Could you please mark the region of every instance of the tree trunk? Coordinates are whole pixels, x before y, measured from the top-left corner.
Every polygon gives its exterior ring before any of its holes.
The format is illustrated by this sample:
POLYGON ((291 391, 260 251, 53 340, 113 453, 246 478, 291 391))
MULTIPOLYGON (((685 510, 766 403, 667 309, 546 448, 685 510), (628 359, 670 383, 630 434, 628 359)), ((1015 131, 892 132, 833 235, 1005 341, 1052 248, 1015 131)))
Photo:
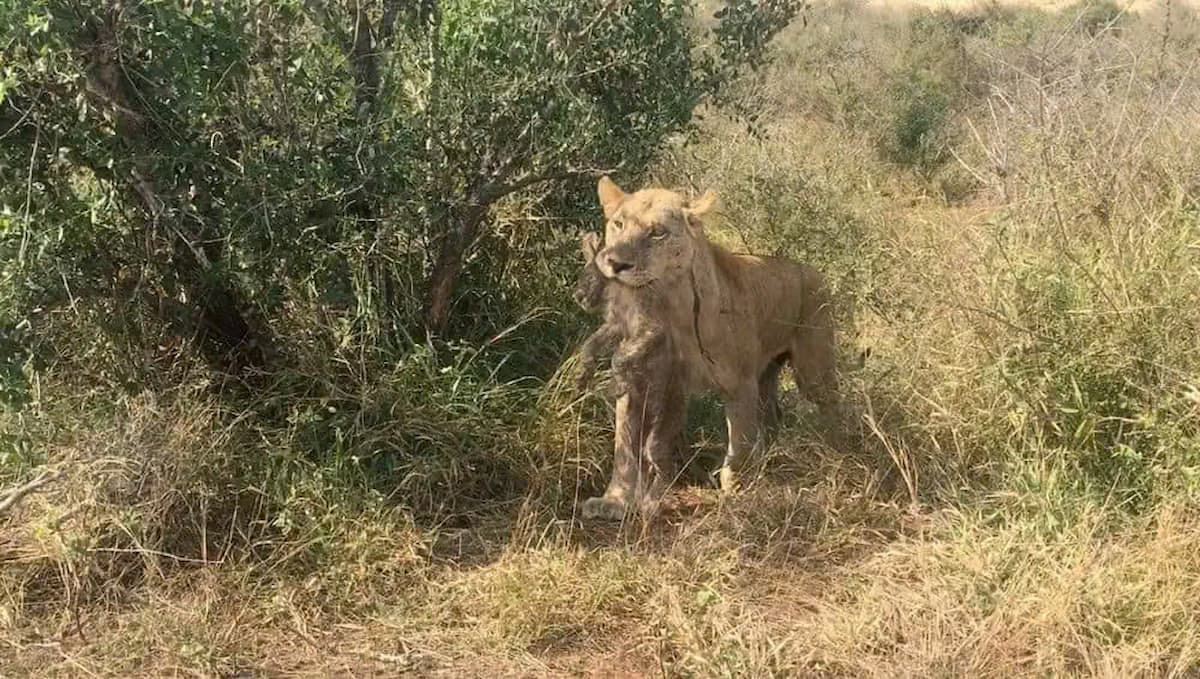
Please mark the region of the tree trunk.
POLYGON ((433 222, 440 236, 437 242, 438 254, 433 267, 425 282, 424 326, 427 332, 436 335, 444 334, 449 317, 457 282, 470 249, 474 244, 491 205, 503 197, 533 185, 550 181, 560 181, 585 171, 555 169, 541 173, 528 174, 516 180, 506 182, 507 176, 494 176, 489 179, 481 178, 473 182, 464 204, 448 211, 451 216, 444 222, 433 222))
POLYGON ((427 332, 434 335, 443 335, 450 317, 451 306, 468 250, 475 240, 488 206, 475 204, 456 211, 457 215, 447 229, 443 231, 434 265, 425 282, 424 326, 427 332))
POLYGON ((437 335, 444 333, 449 317, 451 303, 461 271, 464 253, 456 238, 452 244, 448 238, 440 250, 435 264, 426 281, 426 297, 424 315, 425 328, 430 334, 437 335))

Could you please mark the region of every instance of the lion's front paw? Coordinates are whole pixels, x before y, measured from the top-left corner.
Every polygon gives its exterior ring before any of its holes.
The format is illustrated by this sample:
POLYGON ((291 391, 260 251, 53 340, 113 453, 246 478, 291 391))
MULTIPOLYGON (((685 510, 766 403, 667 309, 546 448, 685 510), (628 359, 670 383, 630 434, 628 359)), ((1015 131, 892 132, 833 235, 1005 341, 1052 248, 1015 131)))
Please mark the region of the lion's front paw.
POLYGON ((593 497, 584 501, 582 509, 582 516, 584 520, 620 521, 624 519, 628 508, 624 501, 608 497, 593 497))
POLYGON ((720 490, 724 493, 733 493, 737 491, 739 484, 737 474, 728 466, 723 466, 720 470, 719 476, 720 484, 720 490))

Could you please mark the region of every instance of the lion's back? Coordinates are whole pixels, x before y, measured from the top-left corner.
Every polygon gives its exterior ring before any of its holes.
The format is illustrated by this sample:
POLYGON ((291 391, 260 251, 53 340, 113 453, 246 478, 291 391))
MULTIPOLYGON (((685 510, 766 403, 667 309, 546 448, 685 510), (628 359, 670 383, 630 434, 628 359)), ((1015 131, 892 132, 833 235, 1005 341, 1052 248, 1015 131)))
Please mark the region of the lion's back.
POLYGON ((829 293, 823 276, 813 266, 783 257, 730 253, 714 246, 714 263, 722 280, 726 282, 729 299, 736 311, 757 318, 773 318, 785 322, 799 322, 828 307, 829 293))

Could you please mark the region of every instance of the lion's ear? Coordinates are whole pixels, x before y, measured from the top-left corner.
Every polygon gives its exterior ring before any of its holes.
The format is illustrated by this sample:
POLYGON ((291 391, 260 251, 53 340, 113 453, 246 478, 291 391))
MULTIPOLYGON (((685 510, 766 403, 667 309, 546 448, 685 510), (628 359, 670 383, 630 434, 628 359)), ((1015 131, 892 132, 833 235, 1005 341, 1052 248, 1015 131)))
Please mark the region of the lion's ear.
POLYGON ((625 192, 614 182, 606 175, 601 177, 598 183, 598 192, 599 200, 606 218, 611 218, 618 208, 626 196, 625 192))
POLYGON ((594 260, 600 248, 600 235, 594 232, 587 232, 582 236, 581 243, 581 249, 585 263, 590 262, 594 260))
POLYGON ((712 191, 707 191, 706 193, 691 202, 684 210, 687 223, 692 232, 697 235, 703 235, 704 231, 701 217, 715 208, 718 203, 717 195, 712 191))
POLYGON ((710 190, 705 192, 702 196, 690 202, 687 211, 692 215, 699 217, 711 211, 717 207, 719 203, 717 194, 714 191, 710 190))

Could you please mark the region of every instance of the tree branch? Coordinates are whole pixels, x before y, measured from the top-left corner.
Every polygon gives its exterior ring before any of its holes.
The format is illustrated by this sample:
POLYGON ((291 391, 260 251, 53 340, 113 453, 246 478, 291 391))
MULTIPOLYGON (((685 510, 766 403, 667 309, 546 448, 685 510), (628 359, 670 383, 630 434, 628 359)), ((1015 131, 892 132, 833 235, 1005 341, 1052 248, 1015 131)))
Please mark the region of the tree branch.
POLYGON ((624 165, 623 161, 615 166, 607 169, 593 168, 564 169, 531 174, 525 176, 512 182, 504 183, 492 181, 485 184, 476 192, 475 203, 479 205, 487 205, 507 195, 536 184, 549 181, 560 181, 577 177, 586 176, 598 177, 603 175, 615 173, 624 165))
POLYGON ((0 492, 0 514, 5 513, 28 495, 34 492, 43 486, 60 478, 63 474, 58 471, 42 472, 34 479, 22 485, 0 492))

